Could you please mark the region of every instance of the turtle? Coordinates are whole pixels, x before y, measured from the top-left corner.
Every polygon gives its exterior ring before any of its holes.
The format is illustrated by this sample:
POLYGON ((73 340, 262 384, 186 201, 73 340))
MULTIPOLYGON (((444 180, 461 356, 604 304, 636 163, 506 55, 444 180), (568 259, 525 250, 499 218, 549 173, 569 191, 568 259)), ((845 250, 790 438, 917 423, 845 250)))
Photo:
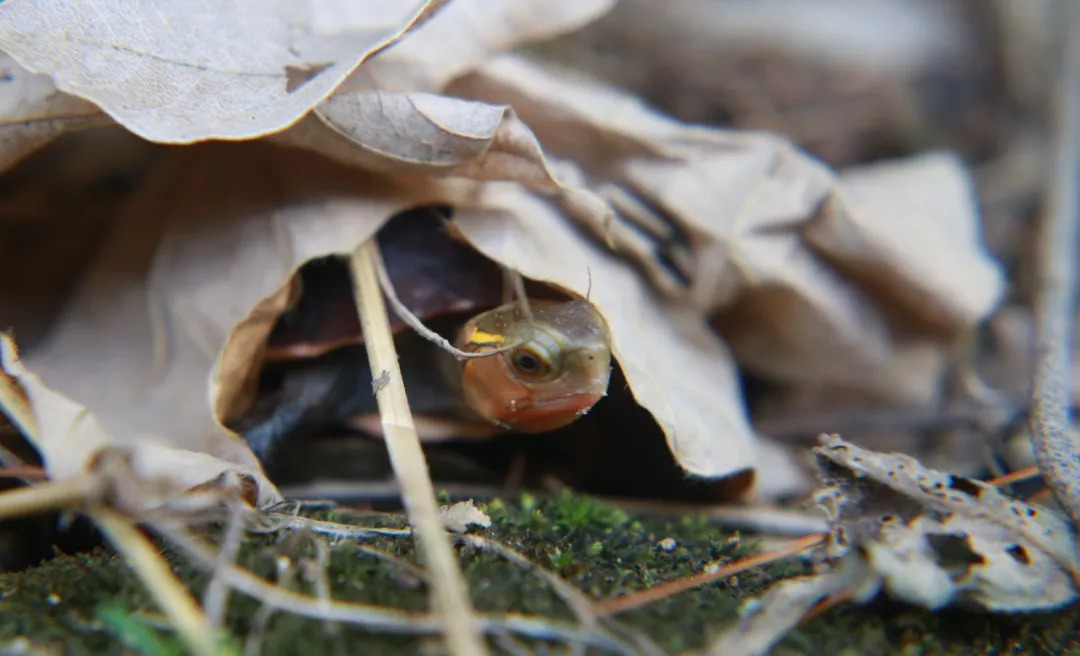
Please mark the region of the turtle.
MULTIPOLYGON (((603 318, 588 299, 541 284, 529 283, 526 302, 507 297, 504 270, 455 235, 448 208, 422 207, 393 216, 376 235, 393 289, 404 305, 425 324, 473 356, 462 361, 408 328, 400 317, 391 317, 403 380, 420 436, 426 441, 491 437, 506 432, 542 433, 566 426, 590 410, 606 393, 612 369, 609 331, 603 318)), ((348 427, 373 436, 381 433, 374 391, 384 381, 371 377, 345 258, 331 256, 310 262, 300 269, 298 299, 279 317, 267 340, 259 391, 250 410, 233 424, 262 462, 271 461, 284 446, 322 431, 348 427)))

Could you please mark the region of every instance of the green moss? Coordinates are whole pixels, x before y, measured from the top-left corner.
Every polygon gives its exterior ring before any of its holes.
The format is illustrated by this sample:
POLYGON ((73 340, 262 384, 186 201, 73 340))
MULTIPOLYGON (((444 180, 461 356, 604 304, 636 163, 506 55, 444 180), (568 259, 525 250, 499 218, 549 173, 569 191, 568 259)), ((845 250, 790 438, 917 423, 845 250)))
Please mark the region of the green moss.
MULTIPOLYGON (((659 519, 636 517, 586 497, 564 494, 548 500, 525 494, 518 502, 495 501, 485 506, 494 523, 486 535, 517 550, 536 563, 548 567, 593 598, 608 598, 699 571, 707 561, 736 559, 750 552, 752 544, 699 518, 659 519)), ((138 653, 170 656, 183 650, 121 558, 101 550, 88 554, 62 557, 25 572, 0 576, 0 645, 25 634, 37 645, 67 654, 107 654, 138 653)), ((1079 653, 1080 620, 1075 612, 1009 617, 959 613, 928 613, 896 605, 877 604, 862 608, 842 607, 824 614, 787 636, 777 654, 984 654, 1031 653, 1079 653)), ((640 630, 671 652, 699 648, 736 616, 739 604, 777 578, 804 572, 804 566, 790 562, 748 572, 620 615, 619 620, 640 630)), ((347 626, 332 625, 280 613, 267 616, 264 628, 258 628, 259 603, 240 595, 232 595, 226 623, 238 653, 254 630, 264 654, 382 654, 421 653, 424 639, 375 634, 347 626)), ((382 557, 359 550, 356 543, 340 542, 330 548, 329 582, 334 598, 422 611, 427 605, 427 591, 415 568, 416 556, 410 538, 381 537, 361 544, 381 551, 382 557)), ((516 611, 572 621, 572 613, 542 579, 494 554, 463 547, 458 551, 477 607, 486 612, 516 611)), ((310 593, 314 588, 303 572, 312 570, 317 538, 300 531, 286 535, 251 538, 241 551, 239 562, 262 576, 276 580, 281 562, 290 562, 284 585, 310 593)), ((340 509, 315 513, 317 517, 365 525, 405 525, 399 516, 371 517, 340 509)), ((207 577, 173 554, 174 569, 200 597, 207 577)))

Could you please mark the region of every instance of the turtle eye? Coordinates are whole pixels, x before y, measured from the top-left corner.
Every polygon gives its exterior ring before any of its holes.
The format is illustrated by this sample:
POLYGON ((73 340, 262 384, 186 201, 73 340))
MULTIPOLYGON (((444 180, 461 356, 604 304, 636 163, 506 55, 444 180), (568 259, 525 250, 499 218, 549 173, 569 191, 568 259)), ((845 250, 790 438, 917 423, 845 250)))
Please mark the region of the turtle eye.
POLYGON ((521 348, 514 351, 510 354, 510 361, 514 369, 520 374, 527 377, 540 377, 545 375, 549 372, 551 367, 546 357, 542 355, 535 350, 530 348, 521 348))

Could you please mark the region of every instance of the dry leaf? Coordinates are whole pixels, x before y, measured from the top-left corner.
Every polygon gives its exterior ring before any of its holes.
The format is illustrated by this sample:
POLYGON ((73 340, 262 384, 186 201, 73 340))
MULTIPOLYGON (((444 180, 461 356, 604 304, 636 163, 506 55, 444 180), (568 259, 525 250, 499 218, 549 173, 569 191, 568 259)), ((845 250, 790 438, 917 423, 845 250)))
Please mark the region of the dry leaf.
POLYGON ((108 124, 110 120, 93 104, 58 91, 48 76, 34 74, 20 66, 9 56, 0 51, 0 172, 8 169, 24 157, 66 131, 108 124))
POLYGON ((953 604, 995 612, 1028 612, 1059 607, 1080 597, 1077 587, 1078 563, 1072 525, 1049 509, 1039 508, 1008 498, 990 484, 925 468, 911 456, 873 452, 833 436, 822 436, 822 446, 815 449, 825 487, 816 496, 829 517, 830 527, 823 565, 828 567, 818 573, 779 581, 762 597, 746 602, 737 625, 724 632, 707 650, 708 654, 765 654, 821 599, 847 591, 858 602, 868 601, 883 589, 900 600, 934 610, 953 604))
POLYGON ((618 212, 614 224, 578 216, 597 237, 612 242, 619 253, 632 259, 660 291, 673 296, 683 280, 684 297, 701 310, 719 313, 718 326, 731 343, 740 362, 756 372, 786 381, 854 387, 905 400, 924 401, 933 390, 944 363, 942 331, 909 334, 910 325, 896 322, 896 316, 912 306, 897 301, 933 293, 933 315, 954 317, 947 327, 952 336, 989 312, 1001 290, 1001 280, 974 235, 976 217, 957 189, 964 185, 957 170, 926 172, 913 165, 910 174, 876 179, 873 201, 847 207, 843 185, 826 168, 776 137, 685 126, 651 111, 634 98, 575 75, 546 68, 519 57, 503 55, 451 86, 454 92, 478 99, 512 105, 551 154, 575 162, 594 187, 604 189, 618 212), (949 221, 926 221, 922 234, 877 227, 874 233, 902 240, 894 248, 906 258, 872 259, 882 250, 881 238, 868 243, 867 265, 878 267, 851 277, 828 262, 807 241, 805 233, 824 204, 862 226, 894 221, 887 199, 906 193, 915 177, 927 197, 942 199, 941 210, 949 209, 949 221), (951 246, 956 270, 932 266, 923 278, 893 276, 900 265, 910 272, 915 254, 926 241, 951 246), (959 269, 984 286, 978 294, 959 297, 954 279, 959 269), (882 295, 865 280, 893 275, 891 292, 882 295))
POLYGON ((755 466, 753 438, 745 418, 734 362, 726 347, 689 308, 658 300, 628 266, 579 236, 554 206, 510 183, 490 183, 481 188, 476 202, 482 209, 458 211, 455 222, 462 235, 488 257, 513 266, 526 277, 548 282, 583 295, 591 289, 590 298, 608 322, 612 337, 612 350, 638 403, 651 413, 665 434, 678 463, 690 473, 710 477, 724 476, 755 466))
MULTIPOLYGON (((306 260, 331 252, 341 252, 371 236, 385 218, 410 201, 394 194, 385 182, 373 191, 370 178, 298 151, 253 144, 247 147, 208 146, 173 152, 155 169, 128 208, 47 340, 23 357, 36 385, 30 401, 42 429, 38 446, 47 456, 50 473, 62 475, 81 470, 98 447, 116 444, 132 448, 147 461, 144 467, 186 481, 192 477, 214 478, 218 473, 197 465, 226 461, 245 471, 260 471, 246 444, 214 419, 214 404, 237 404, 271 323, 286 301, 288 277, 306 260), (190 470, 175 467, 177 450, 189 453, 194 465, 190 470), (218 368, 216 360, 228 340, 231 349, 218 368), (319 233, 302 228, 316 223, 319 233)), ((262 500, 272 499, 276 492, 262 480, 262 500)))
POLYGON ((882 298, 903 311, 907 320, 916 319, 954 334, 978 323, 998 303, 1004 288, 1003 272, 983 248, 980 238, 977 203, 971 178, 959 157, 946 153, 928 153, 901 161, 870 165, 840 173, 840 191, 817 220, 811 222, 805 231, 810 243, 851 276, 862 279, 882 298))
POLYGON ((529 0, 452 0, 447 7, 404 40, 358 69, 342 86, 343 91, 373 90, 439 92, 449 80, 477 66, 494 54, 513 49, 529 42, 550 38, 576 29, 604 14, 616 4, 616 0, 548 0, 541 4, 529 0))
MULTIPOLYGON (((753 467, 752 438, 743 413, 732 360, 719 339, 690 310, 659 303, 629 267, 582 240, 555 206, 511 183, 415 182, 407 189, 293 149, 251 144, 194 146, 171 153, 150 175, 49 338, 24 358, 47 392, 69 399, 73 412, 93 415, 97 440, 69 450, 70 428, 42 431, 43 449, 55 454, 59 471, 80 470, 96 445, 117 443, 147 454, 153 468, 166 466, 152 455, 169 453, 156 445, 199 453, 237 464, 243 471, 258 467, 245 443, 220 425, 247 404, 265 339, 290 294, 289 281, 302 263, 325 254, 350 252, 393 215, 411 206, 442 203, 459 207, 457 226, 482 252, 533 277, 585 294, 592 279, 592 296, 614 332, 614 350, 638 401, 655 415, 680 463, 693 474, 720 476, 753 467)), ((48 403, 33 406, 39 420, 53 412, 48 403)))
POLYGON ((992 611, 1011 612, 1053 608, 1074 600, 1078 595, 1075 579, 1080 573, 1073 527, 1057 513, 1009 498, 990 484, 926 468, 909 455, 877 453, 846 442, 836 436, 826 436, 816 451, 828 488, 819 493, 819 501, 830 515, 831 526, 828 553, 848 574, 856 599, 866 600, 883 587, 894 597, 933 609, 956 603, 992 611))
POLYGON ((46 11, 34 2, 8 2, 0 5, 0 47, 28 70, 51 76, 58 89, 94 103, 134 133, 153 141, 184 143, 207 139, 241 139, 259 136, 287 127, 328 96, 363 60, 399 36, 418 13, 418 3, 380 1, 297 4, 286 0, 255 4, 210 0, 176 3, 149 0, 134 5, 73 2, 46 11))

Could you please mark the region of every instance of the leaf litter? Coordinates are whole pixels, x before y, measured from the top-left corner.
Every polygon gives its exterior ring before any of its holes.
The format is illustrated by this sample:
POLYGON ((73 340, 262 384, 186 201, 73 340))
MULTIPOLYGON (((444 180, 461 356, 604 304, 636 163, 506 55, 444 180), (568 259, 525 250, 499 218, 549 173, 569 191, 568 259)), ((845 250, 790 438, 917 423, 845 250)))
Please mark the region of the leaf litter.
MULTIPOLYGON (((774 471, 761 457, 767 451, 793 470, 791 455, 754 433, 738 378, 741 369, 783 385, 850 389, 902 403, 933 401, 953 346, 993 311, 1004 293, 1003 272, 982 246, 970 175, 959 158, 941 152, 834 172, 779 137, 681 124, 645 106, 634 96, 503 50, 574 28, 612 8, 609 2, 585 3, 540 17, 524 4, 461 0, 413 7, 323 6, 328 13, 274 7, 257 18, 207 2, 203 12, 145 15, 97 8, 118 22, 106 40, 79 7, 51 17, 16 1, 0 7, 0 65, 13 102, 0 106, 0 168, 8 167, 62 132, 107 123, 95 107, 143 138, 164 143, 267 138, 278 143, 208 144, 162 152, 44 340, 21 354, 13 337, 3 336, 3 406, 41 455, 57 495, 50 503, 79 506, 78 495, 110 490, 109 503, 138 520, 154 509, 178 512, 177 494, 188 490, 192 508, 212 508, 222 480, 245 486, 247 500, 266 508, 282 498, 240 436, 225 426, 251 402, 267 335, 298 292, 297 271, 316 257, 355 254, 395 213, 431 203, 455 207, 452 232, 482 254, 529 279, 590 299, 611 328, 612 350, 635 400, 657 422, 678 465, 691 476, 718 480, 746 470, 774 471), (147 27, 168 19, 171 31, 183 21, 212 20, 199 54, 147 27), (256 18, 265 28, 267 49, 238 51, 240 26, 256 18), (44 48, 60 32, 78 34, 61 48, 44 48)), ((782 584, 773 629, 798 620, 816 601, 845 589, 862 599, 879 589, 933 609, 958 598, 992 611, 1053 606, 1075 598, 1076 557, 1071 528, 1049 511, 1007 500, 989 486, 924 469, 916 461, 834 442, 817 450, 860 486, 872 481, 884 488, 855 501, 836 495, 827 555, 843 566, 818 578, 782 584), (899 520, 882 520, 878 496, 899 520)), ((427 619, 358 614, 325 599, 288 598, 279 608, 433 632, 427 619)), ((182 529, 149 522, 204 562, 212 558, 182 529)), ((277 593, 233 571, 228 585, 270 600, 277 593)), ((513 629, 586 639, 569 628, 524 622, 513 629)), ((175 621, 194 637, 191 615, 175 621)))

